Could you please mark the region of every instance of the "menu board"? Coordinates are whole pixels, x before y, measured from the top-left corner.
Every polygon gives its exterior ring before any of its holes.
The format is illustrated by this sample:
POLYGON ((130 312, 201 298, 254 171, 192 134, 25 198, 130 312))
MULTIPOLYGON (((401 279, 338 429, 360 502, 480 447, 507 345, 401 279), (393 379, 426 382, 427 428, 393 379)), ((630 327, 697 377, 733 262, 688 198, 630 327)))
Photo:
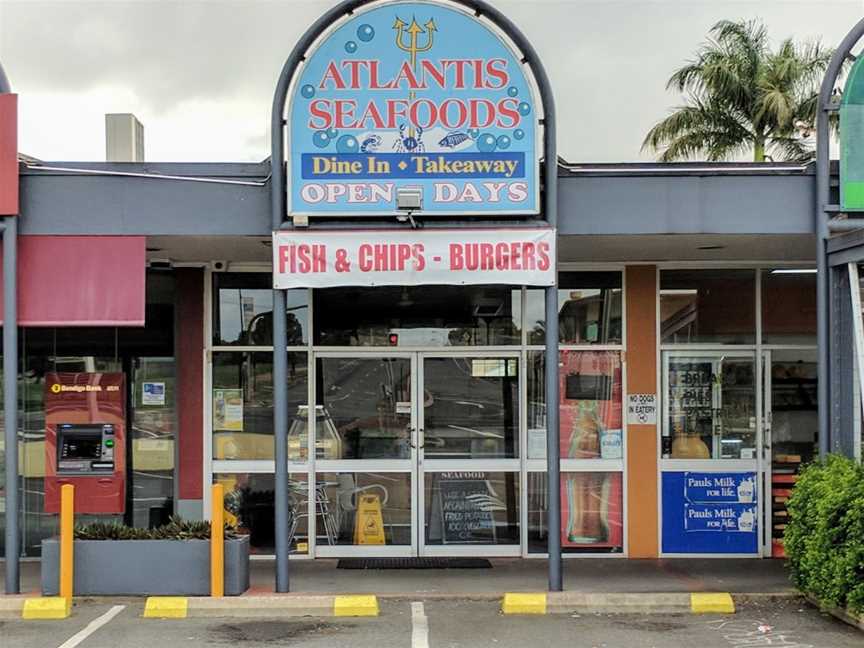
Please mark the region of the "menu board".
POLYGON ((439 501, 441 520, 441 536, 444 544, 469 544, 473 543, 492 544, 496 542, 494 514, 495 502, 494 492, 490 488, 484 473, 454 473, 454 478, 448 478, 448 473, 440 475, 437 485, 437 496, 439 501))
POLYGON ((752 472, 664 472, 662 480, 663 500, 663 553, 689 553, 754 554, 758 552, 758 491, 756 474, 752 472))

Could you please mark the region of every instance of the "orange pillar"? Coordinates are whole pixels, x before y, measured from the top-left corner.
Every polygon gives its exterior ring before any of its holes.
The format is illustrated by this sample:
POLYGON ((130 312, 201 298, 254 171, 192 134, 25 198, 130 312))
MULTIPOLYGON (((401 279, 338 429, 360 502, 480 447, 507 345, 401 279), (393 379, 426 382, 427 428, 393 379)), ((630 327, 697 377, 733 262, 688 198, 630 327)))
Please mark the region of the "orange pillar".
MULTIPOLYGON (((658 441, 656 425, 634 425, 627 425, 627 450, 628 554, 630 558, 653 558, 658 556, 658 480, 657 473, 658 441)), ((644 265, 626 267, 627 394, 657 394, 658 412, 659 417, 659 398, 657 382, 657 292, 656 267, 644 265)), ((627 403, 624 407, 626 417, 627 403)))

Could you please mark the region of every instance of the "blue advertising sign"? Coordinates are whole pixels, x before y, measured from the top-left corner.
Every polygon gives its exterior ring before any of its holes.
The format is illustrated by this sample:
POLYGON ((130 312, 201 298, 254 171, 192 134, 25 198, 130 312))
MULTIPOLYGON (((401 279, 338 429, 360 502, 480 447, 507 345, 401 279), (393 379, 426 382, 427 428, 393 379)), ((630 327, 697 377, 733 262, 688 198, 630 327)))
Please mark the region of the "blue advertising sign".
POLYGON ((725 554, 758 554, 758 498, 756 474, 752 472, 664 472, 662 476, 662 549, 664 553, 725 554))
POLYGON ((507 214, 535 214, 539 212, 538 106, 520 55, 493 25, 454 3, 396 1, 360 9, 328 32, 311 49, 290 91, 288 114, 289 215, 380 215, 396 213, 396 191, 405 186, 422 191, 422 212, 436 215, 507 214))

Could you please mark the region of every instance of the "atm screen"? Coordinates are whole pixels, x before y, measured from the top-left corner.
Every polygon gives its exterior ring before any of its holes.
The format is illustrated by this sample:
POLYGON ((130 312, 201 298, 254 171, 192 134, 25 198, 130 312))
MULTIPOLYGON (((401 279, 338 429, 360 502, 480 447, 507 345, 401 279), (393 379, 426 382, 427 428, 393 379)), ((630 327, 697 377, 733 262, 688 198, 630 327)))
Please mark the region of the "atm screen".
POLYGON ((71 435, 65 435, 62 442, 60 454, 61 459, 95 459, 97 460, 101 458, 101 437, 87 437, 71 435))
POLYGON ((113 426, 102 424, 61 424, 58 429, 58 460, 102 460, 103 446, 103 431, 113 435, 113 426))

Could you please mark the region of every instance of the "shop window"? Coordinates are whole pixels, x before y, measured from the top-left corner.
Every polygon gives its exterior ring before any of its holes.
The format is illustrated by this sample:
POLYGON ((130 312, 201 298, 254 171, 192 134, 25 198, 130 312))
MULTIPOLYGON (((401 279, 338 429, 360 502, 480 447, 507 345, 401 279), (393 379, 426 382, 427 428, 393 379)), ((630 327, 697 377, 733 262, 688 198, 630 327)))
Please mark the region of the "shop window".
MULTIPOLYGON (((622 409, 622 377, 620 352, 614 351, 563 350, 559 352, 559 403, 560 455, 562 459, 623 459, 622 409)), ((545 356, 542 351, 528 352, 528 459, 546 459, 546 444, 545 356)))
POLYGON ((315 291, 315 342, 323 346, 355 346, 428 347, 511 345, 521 343, 521 290, 502 286, 441 286, 395 287, 382 286, 373 288, 334 288, 315 291))
MULTIPOLYGON (((174 312, 174 278, 171 272, 148 272, 146 280, 146 327, 101 327, 21 328, 19 332, 19 454, 21 549, 24 556, 40 556, 42 540, 57 535, 58 516, 44 513, 45 443, 45 374, 51 372, 125 372, 132 399, 129 403, 132 448, 127 486, 132 499, 125 516, 105 515, 76 517, 76 522, 125 522, 145 527, 160 523, 173 512, 174 432, 176 424, 173 394, 174 312), (165 383, 165 405, 145 405, 141 397, 144 381, 165 383)), ((4 472, 4 450, 0 443, 0 554, 4 550, 5 504, 2 488, 8 477, 4 472)), ((5 421, 0 402, 0 436, 5 421)))
MULTIPOLYGON (((317 458, 330 460, 345 459, 397 459, 410 457, 410 426, 412 406, 411 385, 411 361, 406 358, 333 358, 325 357, 316 359, 316 371, 318 408, 316 408, 316 427, 317 458)), ((289 430, 289 444, 294 435, 289 430)))
POLYGON ((664 387, 666 395, 662 451, 664 458, 679 459, 738 459, 753 460, 757 459, 756 436, 756 386, 753 356, 730 356, 721 352, 680 355, 668 352, 663 356, 664 376, 664 387))
POLYGON ((341 472, 337 473, 317 473, 315 486, 317 542, 319 547, 341 545, 403 546, 411 544, 411 473, 387 472, 369 473, 341 472))
POLYGON ((518 440, 519 420, 518 357, 483 358, 460 357, 456 358, 424 358, 424 454, 427 459, 483 459, 514 458, 519 456, 518 440))
MULTIPOLYGON (((217 460, 257 460, 274 458, 273 429, 273 413, 272 352, 214 352, 212 367, 212 402, 213 458, 217 460)), ((289 352, 288 357, 288 383, 287 388, 289 417, 305 417, 308 394, 307 372, 307 354, 303 352, 289 352)))
POLYGON ((430 545, 518 545, 520 537, 519 508, 519 474, 514 472, 459 471, 455 472, 425 473, 424 477, 425 527, 425 544, 430 545))
MULTIPOLYGON (((622 272, 560 272, 558 276, 559 342, 565 344, 622 344, 622 272)), ((532 289, 527 291, 525 310, 529 344, 537 345, 545 343, 545 290, 532 289)))
MULTIPOLYGON (((272 275, 265 273, 215 273, 213 277, 213 346, 268 346, 272 344, 272 318, 273 302, 272 275)), ((302 346, 307 342, 308 310, 308 290, 287 290, 286 295, 286 317, 288 346, 302 346)))
POLYGON ((764 344, 779 344, 816 345, 816 305, 817 277, 813 269, 783 269, 763 269, 762 274, 762 335, 764 344))
MULTIPOLYGON (((563 553, 619 553, 623 551, 623 480, 621 472, 563 472, 560 479, 561 517, 561 545, 563 553)), ((545 553, 549 549, 547 473, 532 472, 527 475, 528 517, 528 552, 533 553, 545 553)))
POLYGON ((676 270, 662 271, 660 281, 660 313, 662 342, 669 344, 700 343, 733 344, 754 344, 756 327, 755 298, 755 270, 728 270, 718 269, 714 270, 676 270))
MULTIPOLYGON (((275 478, 272 474, 236 473, 215 473, 212 482, 222 484, 224 488, 224 503, 226 523, 237 528, 242 533, 249 534, 251 552, 258 554, 272 554, 275 549, 275 506, 274 502, 275 486, 275 478)), ((289 516, 288 520, 289 546, 291 553, 303 554, 308 553, 308 476, 302 473, 288 473, 289 501, 289 516)))

